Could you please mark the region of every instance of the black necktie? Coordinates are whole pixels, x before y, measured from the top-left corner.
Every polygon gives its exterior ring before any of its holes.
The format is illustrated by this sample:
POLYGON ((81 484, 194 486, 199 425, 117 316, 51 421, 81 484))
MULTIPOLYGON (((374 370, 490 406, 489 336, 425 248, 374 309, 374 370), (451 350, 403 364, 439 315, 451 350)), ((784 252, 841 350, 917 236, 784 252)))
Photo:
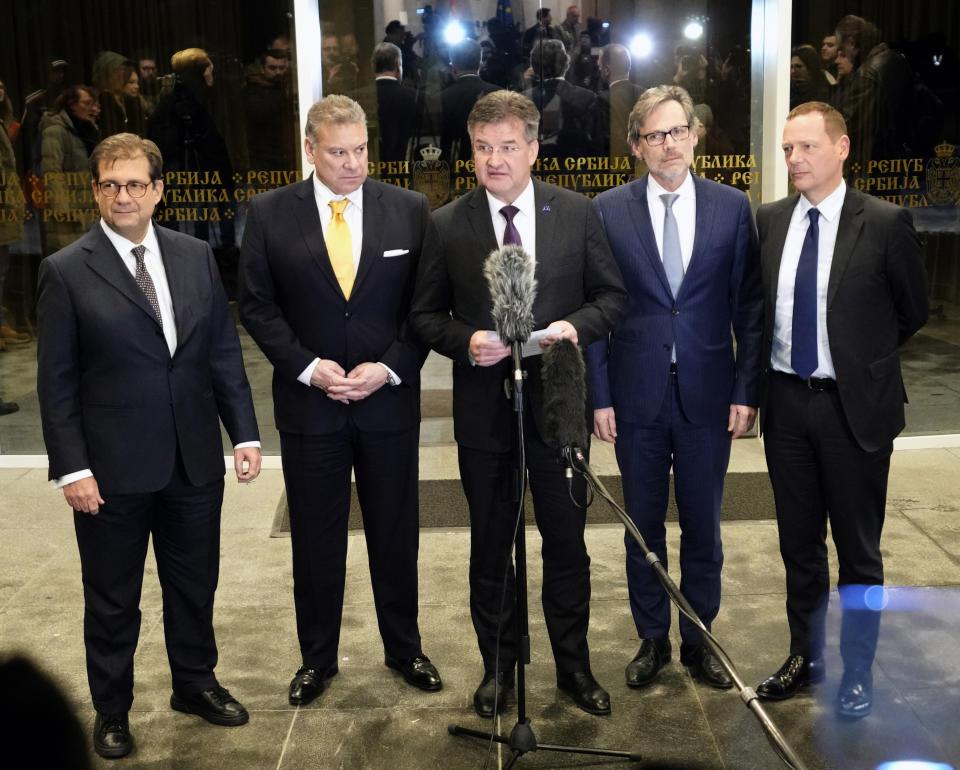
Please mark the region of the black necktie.
POLYGON ((146 250, 143 245, 138 245, 131 250, 136 260, 135 280, 143 292, 153 309, 157 319, 162 328, 163 322, 155 287, 152 279, 145 266, 144 255, 146 250))
POLYGON ((803 242, 795 278, 791 354, 791 365, 797 375, 804 379, 809 378, 818 367, 817 330, 817 284, 818 240, 819 236, 818 219, 820 212, 815 208, 811 208, 808 212, 810 223, 803 242))
POLYGON ((503 245, 514 244, 512 245, 522 246, 521 236, 513 223, 513 218, 520 211, 516 206, 509 205, 503 207, 499 210, 501 214, 506 220, 506 225, 503 240, 503 245))

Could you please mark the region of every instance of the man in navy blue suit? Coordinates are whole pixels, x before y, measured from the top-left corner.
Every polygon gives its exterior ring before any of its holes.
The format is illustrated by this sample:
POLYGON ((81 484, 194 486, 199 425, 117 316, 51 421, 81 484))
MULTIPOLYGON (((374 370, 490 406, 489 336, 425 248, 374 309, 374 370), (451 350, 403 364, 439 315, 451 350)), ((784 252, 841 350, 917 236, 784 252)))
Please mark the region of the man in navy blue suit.
MULTIPOLYGON (((681 590, 708 628, 720 609, 722 553, 719 521, 723 488, 732 439, 751 431, 756 417, 762 302, 756 230, 745 193, 692 175, 689 169, 698 139, 692 101, 684 88, 660 85, 645 91, 635 105, 628 120, 628 139, 634 154, 646 162, 649 173, 633 183, 604 192, 595 202, 628 291, 627 313, 608 339, 593 344, 588 351, 596 437, 615 444, 627 509, 649 546, 666 566, 665 522, 672 465, 681 532, 681 590), (736 334, 736 354, 730 329, 736 334)), ((627 537, 627 575, 631 608, 642 646, 626 668, 626 683, 635 689, 650 684, 671 656, 669 600, 635 543, 627 537)), ((687 618, 680 617, 681 661, 693 676, 716 688, 727 689, 733 684, 687 618)))

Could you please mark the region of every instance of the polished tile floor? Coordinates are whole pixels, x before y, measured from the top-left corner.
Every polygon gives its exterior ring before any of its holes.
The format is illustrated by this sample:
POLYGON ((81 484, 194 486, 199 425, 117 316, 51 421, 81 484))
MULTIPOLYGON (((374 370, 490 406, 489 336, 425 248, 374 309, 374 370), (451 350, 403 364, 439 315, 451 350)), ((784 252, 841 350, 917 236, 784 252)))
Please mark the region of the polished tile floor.
MULTIPOLYGON (((152 558, 145 579, 132 725, 137 747, 128 759, 93 764, 137 768, 473 768, 501 766, 508 758, 500 746, 447 734, 451 723, 485 730, 490 724, 473 715, 470 698, 481 674, 467 604, 468 533, 465 529, 423 530, 421 540, 421 628, 424 649, 441 670, 446 686, 437 694, 420 693, 384 666, 373 608, 362 534, 351 535, 339 674, 323 696, 306 708, 291 708, 286 701, 286 686, 298 663, 291 589, 289 540, 268 537, 282 483, 278 470, 269 470, 251 487, 228 486, 223 515, 221 574, 216 613, 220 678, 251 710, 249 725, 223 729, 171 710, 158 587, 152 558)), ((868 769, 892 759, 933 759, 960 767, 960 737, 956 729, 960 693, 960 448, 895 452, 884 546, 890 590, 876 663, 876 708, 869 718, 855 724, 835 719, 831 704, 841 669, 836 651, 836 618, 831 615, 828 682, 787 702, 767 706, 768 713, 809 768, 868 769)), ((675 660, 652 688, 637 692, 625 687, 622 671, 637 645, 627 604, 621 528, 598 523, 588 527, 593 586, 590 640, 594 673, 612 694, 613 715, 602 719, 582 713, 558 692, 538 600, 540 578, 537 531, 529 531, 532 661, 528 671, 527 711, 538 739, 547 743, 615 748, 640 753, 639 767, 762 769, 782 766, 735 691, 719 692, 694 683, 675 660)), ((25 651, 59 681, 88 731, 94 718, 86 687, 81 636, 82 601, 78 558, 69 511, 40 468, 0 468, 0 652, 25 651)), ((725 521, 724 601, 714 629, 747 683, 754 685, 782 662, 787 646, 782 573, 774 521, 725 521)), ((628 767, 627 761, 539 751, 525 755, 516 767, 628 767)), ((734 448, 735 468, 755 464, 757 441, 740 441, 734 448)), ((670 525, 670 549, 675 560, 679 539, 677 527, 670 525)), ((502 729, 512 728, 517 712, 507 712, 502 729)))

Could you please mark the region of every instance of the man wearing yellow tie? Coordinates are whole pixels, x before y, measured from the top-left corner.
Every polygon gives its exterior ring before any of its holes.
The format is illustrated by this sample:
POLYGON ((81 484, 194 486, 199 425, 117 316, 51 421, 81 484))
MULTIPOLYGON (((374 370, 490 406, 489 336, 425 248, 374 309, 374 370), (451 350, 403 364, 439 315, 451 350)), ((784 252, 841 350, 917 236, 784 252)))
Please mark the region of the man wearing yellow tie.
POLYGON ((343 602, 352 470, 363 516, 373 591, 386 664, 412 685, 433 692, 443 687, 437 670, 422 651, 417 619, 419 372, 426 353, 406 327, 414 277, 429 219, 429 205, 423 195, 368 179, 366 116, 359 105, 347 97, 333 94, 312 105, 306 120, 304 150, 315 171, 309 179, 257 196, 251 204, 241 250, 239 307, 243 324, 274 366, 273 391, 290 515, 295 603, 302 662, 289 686, 289 703, 303 706, 318 697, 338 670, 337 653, 343 602))

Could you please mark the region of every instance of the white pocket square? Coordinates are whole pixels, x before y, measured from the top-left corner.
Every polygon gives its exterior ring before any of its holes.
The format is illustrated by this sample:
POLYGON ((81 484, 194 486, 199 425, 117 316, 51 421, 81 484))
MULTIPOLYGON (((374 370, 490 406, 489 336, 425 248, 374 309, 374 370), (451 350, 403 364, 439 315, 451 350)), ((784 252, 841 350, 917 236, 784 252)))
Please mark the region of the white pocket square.
POLYGON ((404 255, 409 253, 409 249, 391 249, 383 252, 383 257, 386 258, 399 256, 404 255))

